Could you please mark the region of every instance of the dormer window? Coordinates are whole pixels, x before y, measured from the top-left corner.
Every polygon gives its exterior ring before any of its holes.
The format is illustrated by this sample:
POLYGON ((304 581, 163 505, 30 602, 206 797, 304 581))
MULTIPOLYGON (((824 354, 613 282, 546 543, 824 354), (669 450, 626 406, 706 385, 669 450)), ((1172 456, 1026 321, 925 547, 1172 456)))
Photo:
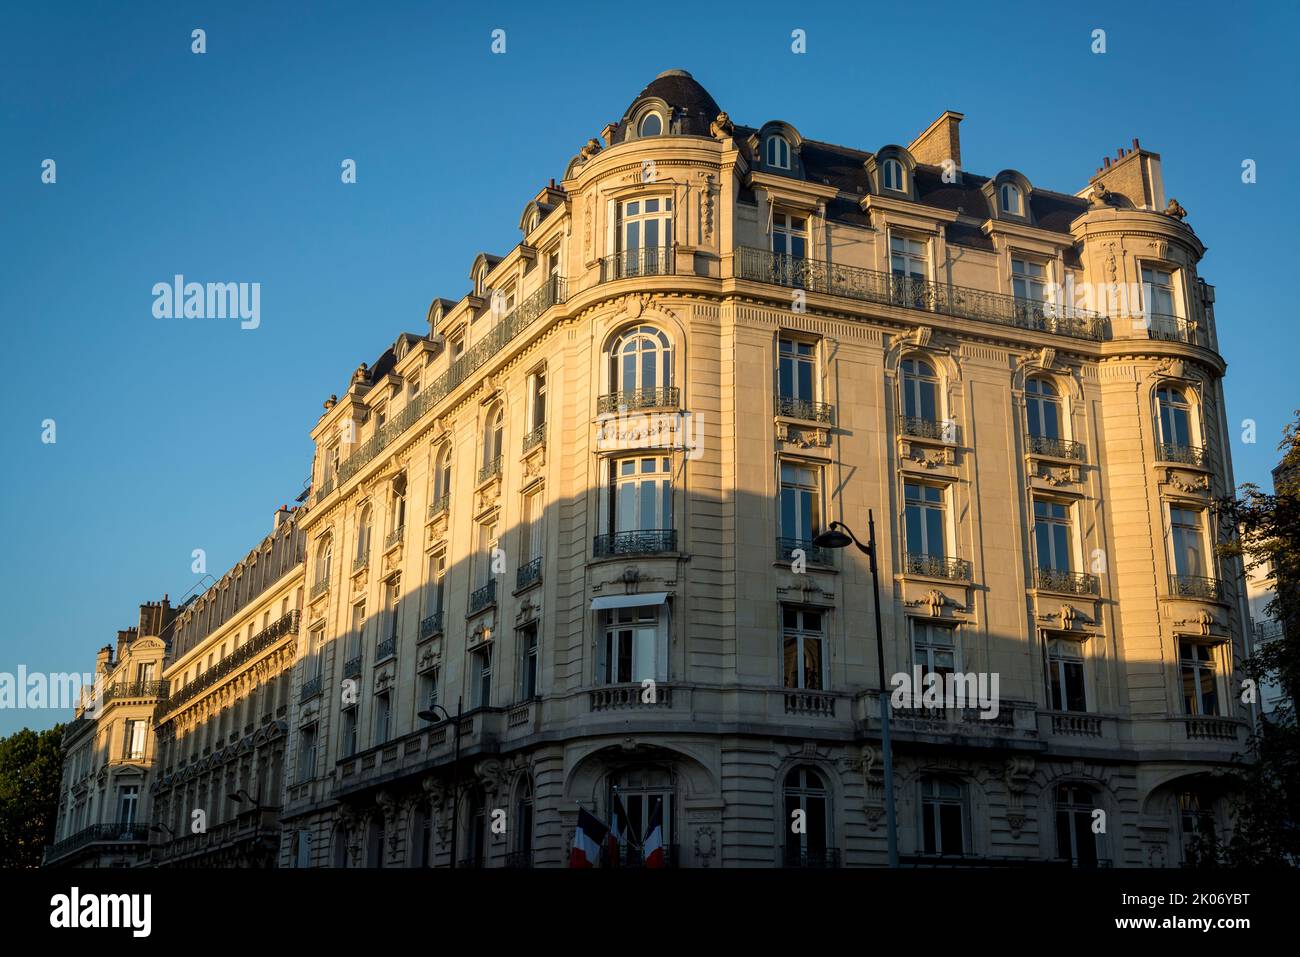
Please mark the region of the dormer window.
POLYGON ((777 169, 790 169, 790 149, 788 141, 780 136, 770 136, 766 142, 766 166, 777 169))
POLYGON ((481 267, 474 275, 474 295, 478 297, 482 297, 485 289, 486 269, 481 267))
POLYGON ((1024 216, 1023 195, 1019 187, 1011 183, 1003 183, 1000 188, 1000 208, 1003 213, 1015 216, 1024 216))
POLYGON ((535 210, 528 218, 525 232, 530 233, 535 230, 539 224, 539 215, 535 210))
POLYGON ((662 135, 663 131, 663 122, 661 117, 658 113, 652 112, 645 115, 641 120, 638 129, 638 137, 649 137, 662 135))
POLYGON ((898 159, 888 158, 881 164, 883 188, 901 192, 906 192, 904 167, 898 159))

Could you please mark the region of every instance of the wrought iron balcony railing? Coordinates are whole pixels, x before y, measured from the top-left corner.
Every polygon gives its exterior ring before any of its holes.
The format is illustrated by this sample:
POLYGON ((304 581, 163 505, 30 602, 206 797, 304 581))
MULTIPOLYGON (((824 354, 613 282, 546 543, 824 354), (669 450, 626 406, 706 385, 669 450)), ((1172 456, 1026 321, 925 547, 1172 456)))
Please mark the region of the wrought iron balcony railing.
POLYGON ((502 474, 502 467, 503 460, 502 456, 498 456, 493 459, 482 466, 478 473, 478 483, 482 484, 502 474))
MULTIPOLYGON (((643 868, 647 866, 643 849, 625 843, 618 846, 617 859, 608 861, 614 866, 626 868, 643 868)), ((678 868, 680 859, 680 849, 678 844, 667 844, 663 846, 665 868, 678 868)), ((607 844, 605 849, 602 853, 608 857, 611 853, 607 844)))
POLYGON ((742 246, 736 250, 735 267, 737 278, 808 290, 863 301, 949 315, 1078 338, 1099 341, 1110 337, 1107 320, 1098 313, 1069 306, 1023 299, 977 289, 899 276, 864 268, 795 257, 771 251, 742 246))
MULTIPOLYGON (((566 301, 567 295, 565 280, 552 276, 544 285, 522 301, 519 306, 451 363, 446 372, 430 383, 366 441, 357 446, 339 468, 337 478, 339 485, 346 482, 476 371, 495 357, 513 340, 552 306, 566 301)), ((320 501, 332 491, 332 487, 319 490, 315 500, 320 501)))
POLYGON ((597 402, 597 414, 608 414, 631 410, 678 408, 680 404, 680 390, 675 387, 627 390, 599 396, 597 402))
POLYGON ((1183 318, 1171 315, 1154 313, 1145 313, 1143 318, 1149 337, 1157 340, 1180 342, 1190 344, 1196 344, 1195 326, 1183 318))
POLYGON ((420 628, 420 636, 422 640, 443 632, 443 611, 439 610, 433 614, 426 617, 421 621, 420 628))
POLYGON ((913 553, 907 553, 904 557, 904 572, 907 574, 961 581, 972 581, 971 562, 959 558, 913 553))
POLYGON ((955 422, 948 420, 931 420, 914 416, 898 416, 897 427, 900 435, 931 439, 951 444, 955 444, 958 440, 958 428, 955 422))
POLYGON ((646 247, 622 252, 600 259, 600 282, 606 282, 618 279, 642 276, 665 276, 675 274, 675 247, 646 247))
POLYGON ((46 848, 45 859, 47 864, 72 852, 93 843, 143 843, 149 840, 149 825, 130 821, 92 825, 46 848))
POLYGON ((449 493, 433 499, 428 508, 428 517, 431 519, 449 509, 449 493))
POLYGON ((380 662, 394 656, 396 651, 396 635, 387 638, 377 643, 375 661, 380 662))
POLYGON ((776 397, 775 414, 807 421, 812 421, 824 424, 832 424, 833 416, 833 407, 828 404, 790 396, 780 395, 776 397))
POLYGON ((352 573, 355 574, 365 569, 369 563, 368 555, 362 555, 355 558, 352 565, 352 573))
POLYGON ((495 604, 497 600, 497 581, 493 579, 483 586, 472 592, 469 598, 469 614, 474 614, 495 604))
POLYGON ((1206 467, 1207 451, 1205 447, 1188 445, 1177 443, 1159 442, 1157 446, 1157 460, 1201 467, 1206 467))
POLYGON ((811 539, 780 537, 777 541, 777 555, 779 561, 794 561, 796 551, 802 552, 805 561, 817 564, 831 564, 830 550, 819 546, 815 545, 811 539))
POLYGON ((536 426, 523 437, 522 444, 522 452, 526 453, 543 443, 545 439, 546 429, 546 425, 544 422, 536 426))
POLYGON ((1174 596, 1218 601, 1223 599, 1223 582, 1219 579, 1207 577, 1172 574, 1170 578, 1170 593, 1174 596))
POLYGON ((313 585, 311 589, 311 598, 314 599, 322 595, 329 590, 329 578, 326 576, 317 580, 313 585))
POLYGON ((1035 569, 1035 586, 1039 589, 1061 593, 1084 595, 1097 595, 1099 591, 1099 580, 1095 575, 1043 567, 1035 569))
POLYGON ((1254 623, 1254 634, 1257 641, 1268 641, 1280 638, 1284 635, 1284 626, 1282 621, 1274 619, 1266 619, 1254 623))
POLYGON ((1085 456, 1084 446, 1078 442, 1057 438, 1051 438, 1043 436, 1026 435, 1026 442, 1028 451, 1035 454, 1079 461, 1083 461, 1085 456))
POLYGON ((305 680, 302 685, 300 696, 300 701, 304 702, 321 693, 322 687, 322 677, 319 675, 305 680))
POLYGON ((675 529, 648 529, 644 530, 633 530, 595 536, 593 540, 593 553, 596 558, 625 555, 642 555, 675 552, 677 547, 677 537, 675 529))
POLYGON ((392 530, 386 537, 385 546, 386 549, 392 548, 398 545, 403 541, 404 535, 404 524, 392 530))
POLYGON ((827 848, 816 850, 803 850, 787 848, 784 857, 784 867, 789 868, 813 868, 818 869, 837 868, 841 867, 841 859, 840 848, 827 848))
POLYGON ((151 697, 166 697, 168 683, 164 680, 139 682, 120 682, 104 687, 102 701, 106 703, 112 700, 151 697))
POLYGON ((541 581, 542 565, 543 558, 538 557, 519 567, 517 571, 516 589, 519 590, 541 581))
POLYGON ((362 662, 360 653, 344 661, 343 672, 343 678, 356 678, 360 677, 362 668, 362 662))

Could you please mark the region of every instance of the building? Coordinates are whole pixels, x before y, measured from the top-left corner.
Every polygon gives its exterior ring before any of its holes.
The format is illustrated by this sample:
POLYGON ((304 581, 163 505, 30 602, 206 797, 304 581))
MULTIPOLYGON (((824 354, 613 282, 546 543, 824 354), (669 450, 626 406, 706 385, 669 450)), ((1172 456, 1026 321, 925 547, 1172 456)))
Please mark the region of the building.
MULTIPOLYGON (((1277 595, 1278 587, 1277 570, 1270 560, 1267 565, 1247 570, 1246 574, 1248 602, 1254 641, 1253 647, 1256 651, 1268 643, 1281 640, 1285 634, 1285 624, 1269 607, 1277 595)), ((1262 683, 1259 689, 1259 710, 1265 718, 1273 718, 1282 706, 1293 706, 1279 681, 1272 680, 1262 683)), ((1288 474, 1284 465, 1280 464, 1272 471, 1274 494, 1281 494, 1279 484, 1288 481, 1288 474)))
POLYGON ((63 735, 64 767, 54 843, 46 849, 45 864, 67 867, 115 867, 144 865, 149 860, 149 827, 156 744, 151 728, 154 705, 166 692, 166 681, 161 677, 166 663, 167 636, 177 614, 166 598, 139 606, 138 625, 118 632, 116 646, 107 645, 97 653, 93 692, 88 689, 63 735))
POLYGON ((478 254, 463 297, 433 300, 424 330, 399 336, 373 365, 362 365, 315 425, 314 494, 303 518, 308 588, 294 689, 280 864, 304 866, 563 866, 580 804, 608 820, 618 794, 636 838, 657 809, 678 866, 875 865, 886 858, 871 584, 862 555, 819 548, 812 539, 835 519, 864 535, 868 509, 878 522, 888 670, 998 675, 1000 708, 990 721, 965 708, 908 708, 895 711, 896 790, 904 861, 923 864, 966 860, 1176 866, 1196 833, 1227 828, 1227 806, 1211 775, 1242 748, 1249 723, 1236 694, 1248 620, 1240 566, 1216 559, 1208 501, 1233 489, 1212 289, 1196 272, 1205 248, 1163 186, 1160 157, 1133 141, 1073 195, 1039 187, 1013 168, 986 177, 961 170, 960 113, 946 112, 908 144, 861 150, 810 140, 788 122, 738 125, 687 72, 663 72, 521 210, 519 242, 505 255, 478 254))

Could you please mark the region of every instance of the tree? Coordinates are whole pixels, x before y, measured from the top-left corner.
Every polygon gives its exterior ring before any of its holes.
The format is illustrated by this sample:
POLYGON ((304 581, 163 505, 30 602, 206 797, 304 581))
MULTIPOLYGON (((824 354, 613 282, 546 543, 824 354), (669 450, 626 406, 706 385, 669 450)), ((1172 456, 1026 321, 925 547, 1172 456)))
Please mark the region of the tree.
POLYGON ((1268 494, 1251 484, 1242 485, 1239 497, 1220 500, 1215 506, 1224 525, 1237 533, 1219 549, 1222 556, 1241 559, 1247 571, 1260 571, 1274 582, 1275 592, 1264 612, 1282 624, 1282 636, 1257 647, 1244 664, 1245 674, 1260 688, 1267 682, 1276 684, 1285 692, 1279 706, 1250 737, 1245 762, 1233 773, 1236 797, 1233 835, 1226 844, 1198 848, 1202 863, 1236 866, 1300 865, 1300 731, 1297 727, 1295 705, 1300 692, 1300 413, 1286 426, 1279 449, 1284 455, 1274 474, 1274 493, 1268 494))
POLYGON ((41 866, 44 845, 53 843, 62 771, 62 724, 42 732, 23 729, 0 740, 0 868, 21 868, 41 866))

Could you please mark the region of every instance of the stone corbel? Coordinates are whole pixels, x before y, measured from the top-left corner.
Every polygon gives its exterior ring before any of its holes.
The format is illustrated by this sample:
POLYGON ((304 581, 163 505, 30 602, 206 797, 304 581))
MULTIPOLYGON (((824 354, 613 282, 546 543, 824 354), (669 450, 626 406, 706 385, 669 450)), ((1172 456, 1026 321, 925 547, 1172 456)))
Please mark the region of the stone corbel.
POLYGON ((1034 768, 1034 759, 1018 757, 1009 759, 1004 766, 1004 778, 1008 792, 1007 819, 1013 838, 1018 839, 1025 823, 1024 794, 1034 768))
POLYGON ((923 598, 913 599, 905 602, 906 607, 919 607, 924 606, 929 612, 930 617, 938 618, 942 616, 944 607, 951 607, 957 612, 964 614, 969 612, 968 607, 955 601, 938 589, 930 589, 923 598))

